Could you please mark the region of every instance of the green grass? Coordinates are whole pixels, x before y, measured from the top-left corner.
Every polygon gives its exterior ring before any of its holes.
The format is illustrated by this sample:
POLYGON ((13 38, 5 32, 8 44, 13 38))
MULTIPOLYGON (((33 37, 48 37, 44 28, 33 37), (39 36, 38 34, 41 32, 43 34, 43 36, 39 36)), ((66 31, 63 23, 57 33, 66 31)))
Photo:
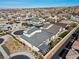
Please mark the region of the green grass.
POLYGON ((54 40, 56 41, 51 41, 49 44, 49 46, 46 53, 47 53, 56 45, 63 39, 61 38, 63 38, 69 33, 66 31, 62 33, 58 36, 61 37, 54 40))
POLYGON ((57 38, 55 41, 51 41, 49 44, 49 46, 46 53, 47 53, 56 45, 61 41, 61 38, 57 38))
POLYGON ((7 33, 0 28, 0 34, 1 36, 6 34, 7 33))
POLYGON ((63 38, 69 33, 67 31, 63 32, 63 33, 58 36, 62 38, 63 38))

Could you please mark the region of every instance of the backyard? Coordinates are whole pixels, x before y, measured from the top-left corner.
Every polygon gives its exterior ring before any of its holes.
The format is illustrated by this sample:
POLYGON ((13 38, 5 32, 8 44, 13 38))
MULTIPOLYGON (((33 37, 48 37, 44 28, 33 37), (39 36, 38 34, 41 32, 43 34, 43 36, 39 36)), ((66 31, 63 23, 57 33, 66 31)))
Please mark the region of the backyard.
POLYGON ((53 41, 50 42, 48 46, 49 46, 46 53, 48 53, 54 46, 55 48, 55 44, 56 45, 68 34, 68 31, 64 31, 64 32, 60 34, 58 38, 53 40, 53 41))
POLYGON ((27 52, 28 50, 28 52, 33 50, 26 45, 21 42, 18 41, 14 39, 11 38, 5 42, 6 43, 2 45, 2 46, 7 53, 8 55, 18 52, 27 52))
POLYGON ((46 53, 48 53, 56 44, 57 46, 57 42, 58 44, 62 39, 63 38, 59 38, 55 39, 55 40, 50 42, 49 45, 49 46, 46 53))

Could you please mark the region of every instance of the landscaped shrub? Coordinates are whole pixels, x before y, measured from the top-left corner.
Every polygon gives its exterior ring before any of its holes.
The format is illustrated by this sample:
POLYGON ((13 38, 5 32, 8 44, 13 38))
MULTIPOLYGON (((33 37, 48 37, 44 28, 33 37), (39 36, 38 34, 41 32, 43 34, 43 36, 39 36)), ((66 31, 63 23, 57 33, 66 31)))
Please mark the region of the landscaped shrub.
POLYGON ((49 47, 46 53, 48 53, 55 45, 61 41, 61 38, 57 38, 57 39, 54 40, 56 41, 52 41, 49 43, 49 47))
POLYGON ((37 52, 35 51, 33 51, 33 53, 36 59, 43 59, 43 56, 37 52))
POLYGON ((63 33, 58 36, 62 38, 63 38, 69 33, 67 31, 63 32, 63 33))

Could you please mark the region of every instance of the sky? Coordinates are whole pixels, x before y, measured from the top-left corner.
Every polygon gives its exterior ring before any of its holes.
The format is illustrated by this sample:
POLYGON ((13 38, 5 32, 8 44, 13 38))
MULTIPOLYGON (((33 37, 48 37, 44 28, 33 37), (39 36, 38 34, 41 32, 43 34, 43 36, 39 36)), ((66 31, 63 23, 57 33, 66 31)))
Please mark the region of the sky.
POLYGON ((0 0, 0 8, 35 8, 39 7, 37 8, 42 7, 59 7, 70 6, 74 6, 79 5, 79 0, 0 0))

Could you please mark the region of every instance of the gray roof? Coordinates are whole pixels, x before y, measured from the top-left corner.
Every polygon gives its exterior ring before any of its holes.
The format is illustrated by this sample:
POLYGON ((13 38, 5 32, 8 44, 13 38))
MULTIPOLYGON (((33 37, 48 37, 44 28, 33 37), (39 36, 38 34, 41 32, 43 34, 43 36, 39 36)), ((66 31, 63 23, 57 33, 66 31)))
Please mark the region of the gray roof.
POLYGON ((33 45, 37 47, 42 43, 48 39, 52 37, 52 34, 45 32, 47 31, 42 31, 42 32, 34 34, 34 35, 30 37, 24 36, 26 35, 21 35, 21 37, 33 45))
POLYGON ((48 29, 43 29, 49 33, 54 34, 52 35, 56 35, 59 31, 59 29, 62 27, 55 25, 54 25, 48 29))
POLYGON ((27 31, 27 34, 31 34, 33 32, 40 29, 37 29, 39 28, 33 27, 27 31))
POLYGON ((35 22, 39 22, 41 20, 37 17, 33 17, 32 16, 31 21, 35 22))
POLYGON ((46 28, 50 25, 52 24, 45 24, 44 23, 43 28, 46 28))
POLYGON ((46 53, 47 50, 49 46, 48 45, 48 44, 43 43, 42 45, 38 47, 41 53, 44 53, 42 54, 46 53))

